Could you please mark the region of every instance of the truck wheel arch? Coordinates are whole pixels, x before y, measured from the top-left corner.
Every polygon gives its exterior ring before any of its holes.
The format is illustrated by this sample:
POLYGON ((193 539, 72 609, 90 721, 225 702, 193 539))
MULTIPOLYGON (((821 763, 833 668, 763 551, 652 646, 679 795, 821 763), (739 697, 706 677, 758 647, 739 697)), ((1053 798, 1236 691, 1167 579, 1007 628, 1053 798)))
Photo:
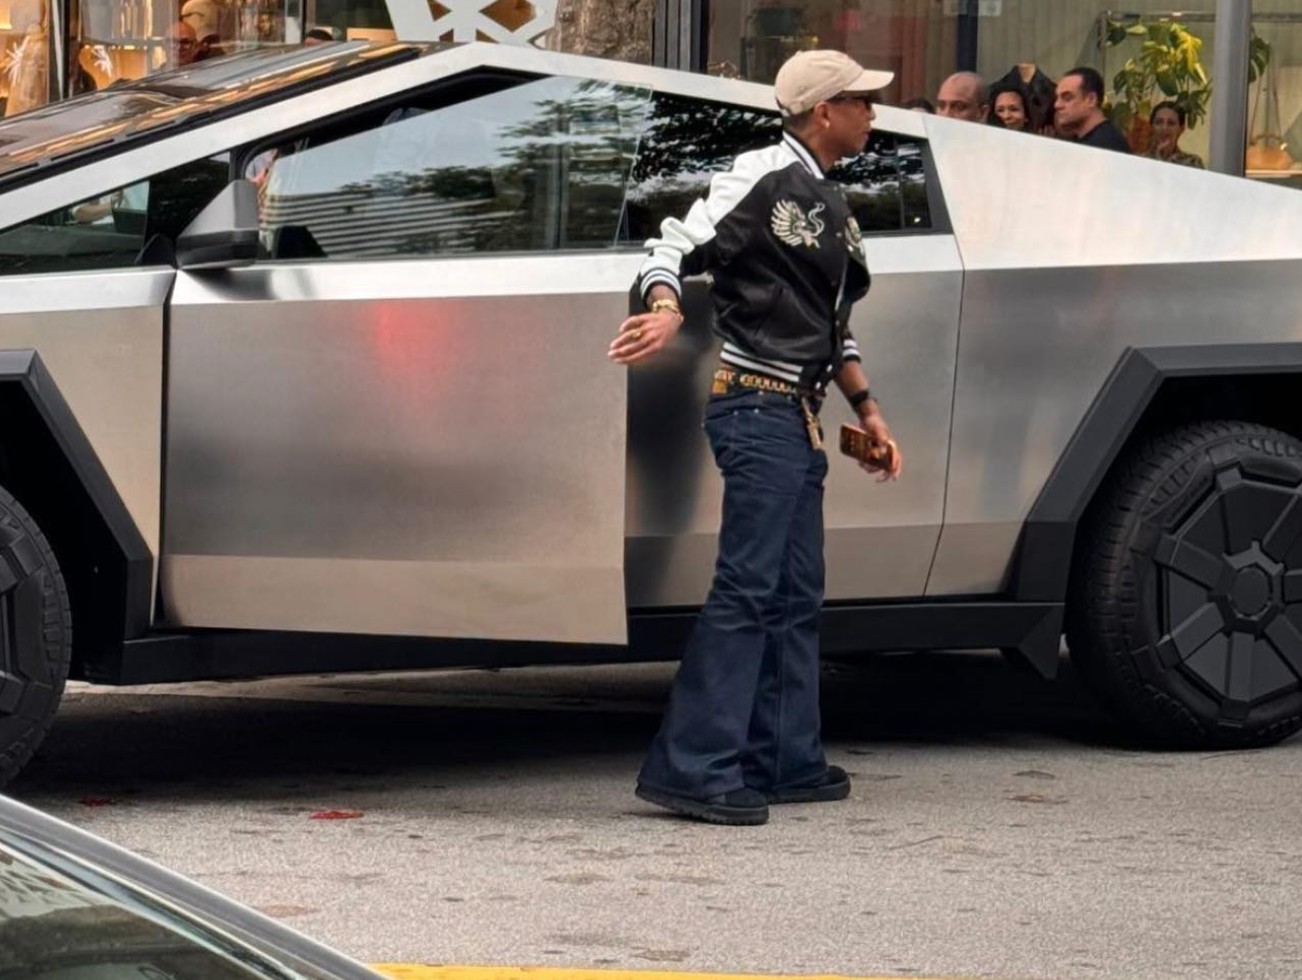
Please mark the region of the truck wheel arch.
POLYGON ((1024 523, 1007 592, 1017 602, 1066 602, 1071 577, 1077 534, 1090 505, 1129 443, 1140 435, 1180 389, 1209 391, 1227 383, 1245 389, 1250 378, 1255 393, 1246 393, 1237 402, 1218 405, 1210 411, 1192 411, 1188 418, 1241 417, 1295 430, 1302 421, 1302 412, 1296 422, 1273 417, 1269 409, 1274 391, 1302 377, 1302 343, 1283 343, 1194 345, 1128 348, 1122 355, 1050 475, 1024 523))
POLYGON ((151 622, 154 557, 109 476, 47 368, 35 350, 0 350, 0 484, 19 500, 45 532, 67 578, 74 616, 74 676, 101 673, 104 665, 120 652, 122 641, 144 635, 151 622))

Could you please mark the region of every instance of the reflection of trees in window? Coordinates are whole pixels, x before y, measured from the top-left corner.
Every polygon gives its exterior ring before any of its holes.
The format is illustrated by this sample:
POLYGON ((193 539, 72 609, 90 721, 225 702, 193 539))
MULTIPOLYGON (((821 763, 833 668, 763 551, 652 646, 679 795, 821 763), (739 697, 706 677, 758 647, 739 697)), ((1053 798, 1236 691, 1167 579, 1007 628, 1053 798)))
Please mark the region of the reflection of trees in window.
POLYGON ((403 119, 363 135, 359 149, 377 156, 389 130, 395 134, 384 151, 390 158, 378 172, 324 193, 270 193, 264 220, 269 228, 301 223, 329 257, 405 255, 611 247, 615 241, 627 179, 647 93, 596 81, 549 79, 443 110, 403 119), (519 100, 518 122, 490 127, 482 121, 489 98, 519 100), (438 164, 441 141, 455 139, 474 148, 475 164, 438 164), (531 90, 537 95, 532 101, 520 98, 531 90))
POLYGON ((579 81, 571 98, 541 101, 533 118, 504 133, 506 151, 515 169, 534 175, 535 181, 555 184, 545 199, 539 196, 533 214, 535 229, 545 229, 546 247, 565 249, 610 247, 615 244, 640 127, 647 108, 649 92, 595 81, 579 81))
POLYGON ((640 242, 656 234, 664 217, 682 217, 696 199, 706 196, 712 174, 729 169, 738 154, 773 144, 780 137, 780 124, 776 114, 662 94, 654 96, 641 141, 628 192, 626 226, 621 236, 625 241, 640 242))
MULTIPOLYGON (((667 95, 655 96, 629 184, 626 225, 621 237, 625 241, 640 242, 657 234, 664 217, 683 217, 697 199, 707 196, 712 174, 728 169, 739 154, 773 144, 781 134, 780 122, 775 114, 667 95)), ((867 233, 931 227, 921 144, 908 138, 880 132, 874 134, 863 154, 840 163, 827 176, 841 183, 862 230, 867 233)))
POLYGON ((925 167, 920 144, 908 138, 875 131, 863 155, 840 163, 827 176, 844 184, 844 191, 862 231, 868 233, 931 228, 927 196, 925 167))

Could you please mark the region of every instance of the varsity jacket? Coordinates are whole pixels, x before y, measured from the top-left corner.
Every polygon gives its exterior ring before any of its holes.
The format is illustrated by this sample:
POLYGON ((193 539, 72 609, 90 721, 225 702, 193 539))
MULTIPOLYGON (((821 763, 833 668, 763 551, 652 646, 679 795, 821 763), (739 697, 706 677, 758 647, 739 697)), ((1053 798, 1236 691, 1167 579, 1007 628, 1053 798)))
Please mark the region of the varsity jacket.
POLYGON ((868 291, 869 278, 860 231, 839 185, 826 179, 811 152, 790 133, 779 144, 739 155, 729 171, 714 175, 707 199, 697 201, 683 220, 668 218, 662 224, 660 237, 646 242, 650 252, 639 273, 639 289, 644 301, 657 283, 669 286, 681 297, 681 277, 712 273, 715 329, 723 341, 722 361, 739 369, 759 372, 805 387, 823 389, 846 360, 860 360, 858 347, 848 328, 850 306, 868 291))

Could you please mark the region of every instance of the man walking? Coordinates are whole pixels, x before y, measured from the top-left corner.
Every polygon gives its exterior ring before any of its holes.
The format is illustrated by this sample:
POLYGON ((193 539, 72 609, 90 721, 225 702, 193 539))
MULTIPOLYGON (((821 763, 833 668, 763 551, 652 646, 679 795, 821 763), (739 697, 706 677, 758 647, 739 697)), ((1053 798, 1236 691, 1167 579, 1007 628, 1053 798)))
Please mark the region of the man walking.
POLYGON ((765 823, 769 804, 845 799, 851 786, 844 770, 826 764, 820 740, 818 623, 824 587, 822 500, 827 463, 816 413, 828 383, 834 381, 854 408, 871 441, 890 450, 879 470, 885 479, 899 476, 900 458, 862 370, 857 346, 847 327, 851 304, 866 293, 869 281, 860 232, 838 185, 823 176, 839 159, 863 152, 875 118, 872 93, 890 83, 891 73, 866 70, 839 51, 807 51, 785 62, 774 85, 785 133, 778 144, 738 156, 730 171, 714 176, 707 200, 696 201, 684 220, 666 219, 640 274, 639 289, 651 312, 627 318, 609 350, 617 364, 635 364, 663 349, 682 325, 680 276, 712 273, 716 328, 724 343, 706 412, 705 429, 726 486, 714 582, 675 679, 668 710, 639 776, 637 794, 645 800, 697 819, 726 824, 765 823))
POLYGON ((1127 139, 1106 117, 1102 110, 1104 83, 1101 75, 1094 68, 1080 67, 1065 73, 1057 84, 1054 121, 1057 132, 1078 143, 1124 153, 1131 153, 1127 139))

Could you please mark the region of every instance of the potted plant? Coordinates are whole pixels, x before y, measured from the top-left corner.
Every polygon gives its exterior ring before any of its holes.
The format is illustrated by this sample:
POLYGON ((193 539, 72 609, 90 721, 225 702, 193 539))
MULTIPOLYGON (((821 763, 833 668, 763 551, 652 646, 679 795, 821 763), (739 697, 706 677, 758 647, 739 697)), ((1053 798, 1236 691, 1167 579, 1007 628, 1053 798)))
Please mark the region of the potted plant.
POLYGON ((1201 59, 1202 40, 1177 21, 1162 20, 1147 22, 1141 21, 1128 25, 1118 21, 1108 21, 1106 43, 1111 48, 1133 39, 1141 39, 1141 48, 1137 55, 1128 59, 1112 80, 1114 95, 1110 116, 1113 123, 1127 135, 1132 150, 1143 153, 1148 147, 1150 134, 1149 115, 1154 105, 1165 100, 1173 101, 1185 111, 1188 128, 1193 128, 1206 117, 1211 91, 1211 85, 1201 59))
MULTIPOLYGON (((1165 100, 1173 101, 1185 110, 1190 129, 1206 117, 1211 91, 1211 83, 1201 63, 1202 40, 1177 21, 1163 20, 1127 24, 1117 20, 1107 20, 1105 42, 1108 47, 1115 47, 1132 39, 1143 38, 1139 56, 1128 59, 1112 81, 1115 94, 1109 117, 1127 135, 1133 150, 1140 153, 1147 149, 1150 135, 1149 116, 1154 105, 1165 100)), ((1265 71, 1271 56, 1271 46, 1254 32, 1250 42, 1249 59, 1249 82, 1256 81, 1265 71)))

